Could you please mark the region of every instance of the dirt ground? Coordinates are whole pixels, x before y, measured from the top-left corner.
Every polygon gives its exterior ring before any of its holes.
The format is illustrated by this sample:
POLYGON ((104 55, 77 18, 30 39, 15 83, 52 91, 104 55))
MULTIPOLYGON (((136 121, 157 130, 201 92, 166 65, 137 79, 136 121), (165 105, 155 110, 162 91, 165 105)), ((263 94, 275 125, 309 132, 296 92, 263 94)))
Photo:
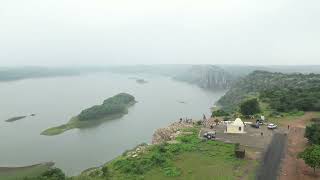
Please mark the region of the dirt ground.
POLYGON ((298 153, 304 150, 307 145, 307 140, 304 136, 305 127, 310 119, 314 117, 316 113, 308 112, 302 117, 297 120, 287 123, 290 127, 289 131, 288 136, 287 148, 285 153, 285 157, 282 162, 281 167, 280 174, 278 180, 320 180, 320 171, 318 170, 316 174, 313 173, 313 169, 307 166, 302 159, 297 158, 298 153))

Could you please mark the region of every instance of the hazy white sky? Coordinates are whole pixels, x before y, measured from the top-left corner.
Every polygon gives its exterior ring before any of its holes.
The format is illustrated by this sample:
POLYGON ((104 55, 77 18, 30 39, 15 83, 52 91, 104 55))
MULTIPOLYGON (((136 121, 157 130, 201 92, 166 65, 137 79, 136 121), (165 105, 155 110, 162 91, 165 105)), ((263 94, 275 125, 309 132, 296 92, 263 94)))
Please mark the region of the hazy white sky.
POLYGON ((320 64, 320 0, 310 0, 304 1, 298 0, 0 0, 0 66, 17 65, 57 65, 114 64, 237 64, 320 64))

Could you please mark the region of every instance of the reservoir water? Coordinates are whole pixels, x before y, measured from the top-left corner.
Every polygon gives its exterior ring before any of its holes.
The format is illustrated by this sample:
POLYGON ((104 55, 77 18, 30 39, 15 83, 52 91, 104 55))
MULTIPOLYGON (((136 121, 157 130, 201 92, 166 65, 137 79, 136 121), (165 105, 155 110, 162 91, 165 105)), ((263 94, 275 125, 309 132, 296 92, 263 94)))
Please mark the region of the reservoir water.
POLYGON ((96 73, 88 75, 32 79, 0 83, 0 166, 24 166, 43 162, 52 161, 69 175, 75 175, 88 168, 100 165, 116 157, 126 150, 134 147, 143 142, 150 143, 154 131, 158 128, 164 127, 177 120, 181 117, 186 118, 201 119, 203 114, 209 115, 210 107, 225 93, 208 91, 186 83, 176 81, 162 76, 117 74, 107 73, 96 73), (45 129, 65 123, 73 116, 77 115, 81 110, 103 102, 103 100, 121 92, 131 93, 139 102, 129 109, 129 113, 122 118, 105 122, 99 126, 87 129, 76 129, 68 131, 60 135, 50 137, 39 134, 45 129), (9 118, 16 116, 29 115, 33 113, 37 115, 9 123, 4 121, 9 118), (143 78, 149 82, 145 84, 138 84, 135 79, 129 77, 143 78))

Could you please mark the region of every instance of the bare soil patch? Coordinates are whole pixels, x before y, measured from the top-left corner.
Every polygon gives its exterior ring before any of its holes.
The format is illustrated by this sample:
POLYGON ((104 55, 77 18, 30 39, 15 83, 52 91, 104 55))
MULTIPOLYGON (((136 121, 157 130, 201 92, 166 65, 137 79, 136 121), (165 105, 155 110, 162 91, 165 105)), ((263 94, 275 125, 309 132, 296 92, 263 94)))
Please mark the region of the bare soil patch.
POLYGON ((290 126, 288 137, 287 147, 285 157, 282 162, 280 174, 278 180, 320 180, 320 171, 318 170, 316 174, 313 173, 313 169, 306 165, 302 159, 297 158, 298 153, 304 150, 307 145, 307 140, 308 139, 304 138, 305 127, 309 122, 313 118, 314 118, 316 114, 312 112, 307 112, 304 116, 294 121, 286 123, 290 126))

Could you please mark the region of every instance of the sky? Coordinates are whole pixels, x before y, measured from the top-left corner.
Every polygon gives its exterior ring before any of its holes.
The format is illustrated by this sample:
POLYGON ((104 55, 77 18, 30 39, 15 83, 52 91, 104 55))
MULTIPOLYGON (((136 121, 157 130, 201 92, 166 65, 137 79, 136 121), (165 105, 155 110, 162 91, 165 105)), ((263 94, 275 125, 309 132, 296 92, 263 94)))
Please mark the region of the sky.
POLYGON ((264 65, 281 65, 320 64, 320 0, 303 1, 299 0, 27 0, 0 0, 0 66, 33 65, 49 66, 70 65, 103 65, 146 64, 229 64, 264 65))

